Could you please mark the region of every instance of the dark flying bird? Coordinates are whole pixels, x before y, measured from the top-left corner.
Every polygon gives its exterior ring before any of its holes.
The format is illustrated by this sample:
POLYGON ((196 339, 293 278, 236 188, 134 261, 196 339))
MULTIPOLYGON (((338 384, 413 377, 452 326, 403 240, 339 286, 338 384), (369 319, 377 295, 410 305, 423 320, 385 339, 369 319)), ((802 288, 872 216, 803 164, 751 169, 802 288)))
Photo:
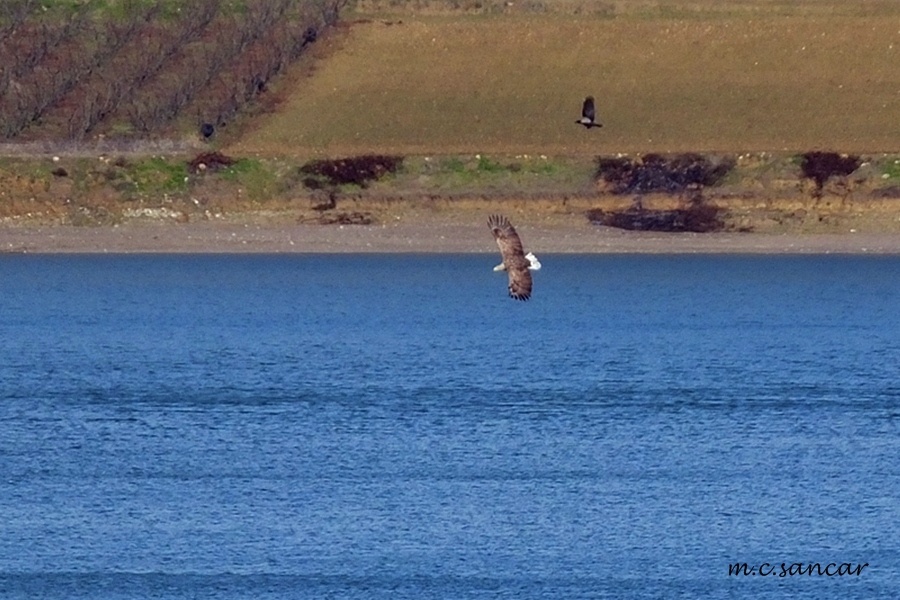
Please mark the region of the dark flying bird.
POLYGON ((575 122, 582 125, 586 128, 589 129, 593 127, 602 127, 601 123, 595 121, 596 117, 594 99, 591 95, 585 98, 582 109, 582 118, 575 122))
POLYGON ((531 294, 533 281, 530 270, 537 270, 541 269, 541 264, 531 252, 526 255, 523 249, 522 243, 516 231, 507 218, 499 215, 491 215, 487 221, 501 254, 503 262, 492 270, 497 271, 506 271, 509 279, 509 296, 517 300, 528 300, 531 294))

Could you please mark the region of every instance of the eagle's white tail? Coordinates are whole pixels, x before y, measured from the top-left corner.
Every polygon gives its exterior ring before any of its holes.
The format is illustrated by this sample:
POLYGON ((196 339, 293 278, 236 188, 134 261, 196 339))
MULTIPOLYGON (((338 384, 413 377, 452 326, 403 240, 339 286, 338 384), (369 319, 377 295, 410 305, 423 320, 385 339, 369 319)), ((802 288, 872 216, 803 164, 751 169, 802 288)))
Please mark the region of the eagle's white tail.
POLYGON ((528 266, 529 270, 540 270, 541 264, 535 255, 531 251, 525 256, 529 261, 530 265, 528 266))

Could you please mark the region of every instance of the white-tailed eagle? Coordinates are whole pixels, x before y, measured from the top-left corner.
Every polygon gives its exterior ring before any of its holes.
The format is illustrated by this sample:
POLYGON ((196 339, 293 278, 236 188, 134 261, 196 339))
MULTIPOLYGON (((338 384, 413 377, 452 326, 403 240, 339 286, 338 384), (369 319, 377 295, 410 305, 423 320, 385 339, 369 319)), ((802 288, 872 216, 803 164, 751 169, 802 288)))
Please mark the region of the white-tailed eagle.
POLYGON ((602 127, 602 123, 596 122, 596 117, 594 99, 591 95, 584 99, 582 110, 582 118, 575 122, 582 125, 586 128, 589 129, 593 127, 602 127))
POLYGON ((509 296, 517 300, 528 300, 531 294, 533 281, 530 270, 539 270, 542 266, 535 256, 530 252, 526 255, 523 249, 522 243, 516 231, 507 218, 499 215, 491 215, 487 221, 500 251, 503 262, 494 268, 494 271, 506 271, 509 279, 509 296))

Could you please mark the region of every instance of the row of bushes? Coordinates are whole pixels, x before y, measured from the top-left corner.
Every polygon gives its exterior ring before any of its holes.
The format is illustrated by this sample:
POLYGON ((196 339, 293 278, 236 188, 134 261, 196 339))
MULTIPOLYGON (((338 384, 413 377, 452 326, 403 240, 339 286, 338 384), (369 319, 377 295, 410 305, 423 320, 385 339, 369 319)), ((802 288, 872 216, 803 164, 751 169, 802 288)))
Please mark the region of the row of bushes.
MULTIPOLYGON (((124 158, 112 161, 112 167, 89 174, 88 179, 100 177, 129 192, 154 193, 155 189, 170 192, 186 191, 191 183, 188 174, 198 175, 225 171, 226 178, 233 181, 237 178, 267 193, 284 193, 299 184, 312 191, 311 198, 319 203, 312 207, 323 213, 316 222, 356 223, 358 216, 333 213, 348 184, 364 188, 384 177, 398 172, 403 166, 404 157, 391 155, 367 155, 333 159, 314 160, 288 171, 269 171, 257 161, 238 160, 217 152, 203 152, 186 163, 157 159, 135 166, 131 175, 120 172, 130 164, 124 158)), ((727 160, 712 161, 699 155, 681 155, 671 156, 651 155, 627 162, 617 158, 614 162, 600 160, 609 183, 616 185, 620 192, 633 194, 634 202, 625 210, 606 211, 599 209, 588 211, 587 216, 594 223, 628 230, 705 232, 723 230, 726 226, 722 209, 705 201, 702 192, 704 186, 717 185, 734 162, 727 160), (642 200, 643 193, 679 193, 681 200, 675 207, 662 210, 645 208, 642 200)), ((855 170, 853 157, 810 152, 798 161, 806 177, 845 176, 855 170)), ((51 173, 58 178, 71 176, 65 168, 57 167, 51 173)), ((86 175, 77 173, 71 177, 83 179, 86 175)))
MULTIPOLYGON (((649 154, 636 159, 599 157, 596 178, 605 180, 613 194, 634 194, 657 193, 680 194, 719 184, 735 165, 734 158, 724 158, 716 161, 698 154, 681 154, 667 157, 657 154, 649 154)), ((355 185, 365 188, 372 182, 388 174, 396 173, 403 166, 403 157, 394 155, 362 155, 335 159, 318 159, 307 162, 299 168, 304 185, 309 189, 355 185)), ((810 152, 800 156, 800 165, 803 177, 814 180, 819 189, 829 178, 847 176, 860 167, 860 157, 823 152, 810 152)), ((209 163, 208 157, 221 157, 218 153, 202 154, 192 162, 209 163)))
MULTIPOLYGON (((647 154, 635 159, 598 157, 596 177, 606 183, 610 191, 615 194, 650 193, 682 193, 716 185, 735 167, 735 161, 731 156, 714 160, 702 155, 691 153, 685 153, 672 156, 665 156, 657 154, 647 154)), ((817 195, 821 195, 825 182, 834 177, 847 177, 861 166, 860 156, 817 151, 800 154, 800 168, 803 177, 815 183, 817 195)))
MULTIPOLYGON (((673 232, 696 232, 701 233, 722 230, 725 226, 720 209, 705 202, 702 193, 703 188, 719 184, 735 166, 734 158, 727 157, 715 160, 698 154, 688 153, 672 156, 648 154, 637 159, 619 158, 598 158, 596 178, 603 181, 613 194, 631 194, 660 193, 689 195, 683 208, 664 210, 650 210, 643 207, 639 198, 629 209, 618 211, 590 210, 587 216, 593 223, 629 230, 673 232)), ((802 177, 814 181, 814 196, 821 197, 825 183, 833 177, 847 177, 861 166, 860 156, 814 151, 800 155, 799 161, 802 177)))
MULTIPOLYGON (((615 194, 668 193, 678 194, 719 184, 736 165, 733 157, 714 159, 695 153, 671 155, 647 154, 635 159, 598 157, 596 177, 607 183, 610 191, 615 194)), ((314 160, 301 167, 301 172, 309 176, 304 180, 310 189, 319 189, 326 183, 333 185, 355 184, 365 187, 366 182, 397 171, 402 165, 403 157, 372 154, 346 158, 314 160)), ((830 177, 847 176, 860 167, 861 161, 858 156, 824 152, 808 152, 800 156, 800 165, 803 177, 814 180, 820 189, 830 177)))

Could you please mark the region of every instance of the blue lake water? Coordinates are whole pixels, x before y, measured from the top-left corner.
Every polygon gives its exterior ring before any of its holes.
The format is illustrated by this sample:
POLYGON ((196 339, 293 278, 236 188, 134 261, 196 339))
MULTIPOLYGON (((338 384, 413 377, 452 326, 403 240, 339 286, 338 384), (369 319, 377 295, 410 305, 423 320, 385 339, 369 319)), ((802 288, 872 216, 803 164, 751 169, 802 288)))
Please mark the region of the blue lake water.
POLYGON ((828 256, 543 256, 530 303, 511 301, 493 255, 433 256, 0 256, 0 597, 88 599, 299 598, 892 598, 900 579, 900 257, 828 256), (869 563, 859 576, 728 576, 729 563, 869 563))

